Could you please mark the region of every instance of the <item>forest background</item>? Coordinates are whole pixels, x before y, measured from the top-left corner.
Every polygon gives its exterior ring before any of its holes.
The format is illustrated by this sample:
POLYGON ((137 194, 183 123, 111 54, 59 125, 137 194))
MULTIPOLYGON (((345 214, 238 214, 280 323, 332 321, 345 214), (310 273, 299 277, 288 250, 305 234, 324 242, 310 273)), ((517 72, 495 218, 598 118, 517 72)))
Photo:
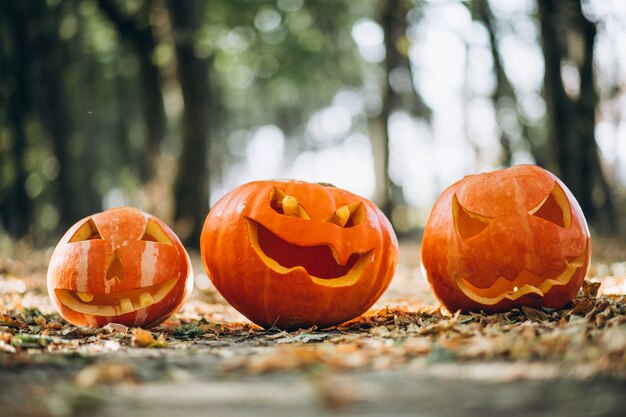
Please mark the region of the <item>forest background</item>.
POLYGON ((83 217, 112 206, 135 205, 168 221, 187 244, 195 247, 208 207, 233 187, 255 179, 290 178, 331 183, 373 199, 391 219, 400 236, 419 233, 439 192, 465 175, 523 163, 538 163, 558 175, 574 193, 595 232, 623 236, 625 226, 618 221, 625 210, 626 156, 626 3, 618 0, 474 1, 366 0, 353 1, 247 0, 179 1, 148 0, 0 1, 0 244, 7 248, 16 239, 38 247, 53 244, 67 227, 83 217))

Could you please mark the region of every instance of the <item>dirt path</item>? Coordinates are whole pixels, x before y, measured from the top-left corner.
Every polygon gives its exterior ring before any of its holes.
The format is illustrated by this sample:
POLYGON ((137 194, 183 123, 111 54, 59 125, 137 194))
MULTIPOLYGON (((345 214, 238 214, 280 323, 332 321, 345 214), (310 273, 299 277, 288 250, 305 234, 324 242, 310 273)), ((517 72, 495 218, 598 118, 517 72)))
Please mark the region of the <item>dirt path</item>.
POLYGON ((335 372, 321 369, 253 375, 245 373, 224 373, 219 370, 221 360, 212 352, 201 349, 192 353, 168 350, 149 355, 144 352, 126 352, 100 355, 90 358, 47 358, 37 365, 5 369, 0 375, 0 416, 134 416, 138 417, 185 416, 236 416, 253 415, 262 417, 339 415, 346 416, 455 416, 464 415, 497 416, 524 416, 541 414, 559 417, 622 415, 626 380, 614 377, 572 378, 557 377, 551 364, 501 362, 460 364, 444 363, 380 371, 335 372), (105 379, 102 374, 105 368, 110 373, 105 379))

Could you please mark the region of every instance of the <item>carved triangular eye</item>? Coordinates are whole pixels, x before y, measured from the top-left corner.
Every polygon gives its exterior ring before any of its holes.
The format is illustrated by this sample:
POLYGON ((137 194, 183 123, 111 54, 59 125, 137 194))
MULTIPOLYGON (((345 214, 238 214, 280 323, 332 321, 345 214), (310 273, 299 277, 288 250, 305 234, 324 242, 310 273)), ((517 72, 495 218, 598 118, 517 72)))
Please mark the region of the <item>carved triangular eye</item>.
POLYGON ((453 217, 457 234, 463 239, 467 239, 475 236, 482 232, 489 224, 493 219, 469 211, 462 207, 457 198, 454 194, 452 203, 453 217))
POLYGON ((358 202, 339 207, 327 221, 335 224, 341 227, 348 228, 362 223, 365 219, 365 208, 362 202, 358 202))
POLYGON ((164 244, 173 245, 172 241, 159 225, 153 219, 148 219, 145 232, 139 240, 154 242, 162 243, 164 244))
POLYGON ((311 219, 295 197, 288 195, 282 190, 276 187, 274 187, 271 192, 270 197, 270 205, 277 213, 293 217, 309 220, 311 219))
POLYGON ((571 224, 571 209, 566 194, 556 181, 553 189, 549 195, 545 198, 535 207, 528 212, 529 215, 541 218, 555 224, 560 227, 568 228, 571 224))
POLYGON ((102 237, 99 232, 96 226, 94 221, 90 218, 81 226, 79 228, 69 240, 68 243, 80 242, 89 240, 102 239, 102 237))

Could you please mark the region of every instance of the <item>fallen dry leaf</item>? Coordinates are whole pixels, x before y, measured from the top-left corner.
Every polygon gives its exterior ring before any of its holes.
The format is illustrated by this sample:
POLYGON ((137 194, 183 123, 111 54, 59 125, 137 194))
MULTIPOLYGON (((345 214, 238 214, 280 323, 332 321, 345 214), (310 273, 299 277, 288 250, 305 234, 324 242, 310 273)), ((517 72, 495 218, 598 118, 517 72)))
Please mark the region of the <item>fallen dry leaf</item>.
POLYGON ((601 282, 593 282, 586 280, 583 283, 582 288, 583 296, 588 297, 596 297, 598 293, 598 291, 601 285, 601 282))
POLYGON ((571 312, 572 315, 580 315, 584 316, 590 312, 594 307, 594 303, 593 299, 589 298, 584 298, 579 300, 574 307, 571 312))
POLYGON ((163 334, 159 334, 158 338, 156 340, 150 331, 139 328, 132 328, 132 334, 131 345, 134 347, 148 347, 161 348, 167 346, 167 342, 163 334))
POLYGON ((524 313, 528 318, 530 320, 536 322, 541 322, 545 321, 549 319, 549 316, 545 313, 544 312, 534 308, 525 306, 520 307, 524 313))
POLYGON ((116 323, 108 323, 103 329, 109 333, 118 333, 124 335, 128 333, 128 327, 122 324, 116 323))

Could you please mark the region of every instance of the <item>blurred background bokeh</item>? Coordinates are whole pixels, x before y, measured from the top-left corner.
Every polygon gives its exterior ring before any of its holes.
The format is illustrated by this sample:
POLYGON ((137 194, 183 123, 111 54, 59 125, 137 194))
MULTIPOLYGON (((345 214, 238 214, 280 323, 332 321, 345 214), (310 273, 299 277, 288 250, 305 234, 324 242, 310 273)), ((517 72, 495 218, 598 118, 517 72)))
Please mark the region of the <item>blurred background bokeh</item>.
POLYGON ((134 205, 165 219, 191 247, 197 244, 202 223, 211 204, 237 185, 257 179, 290 178, 331 183, 374 199, 392 220, 399 235, 419 234, 440 191, 465 175, 521 163, 538 163, 561 177, 577 198, 595 232, 623 236, 626 189, 626 0, 213 0, 201 1, 129 0, 0 0, 0 246, 19 241, 38 246, 53 244, 67 227, 88 214, 113 206, 134 205))

